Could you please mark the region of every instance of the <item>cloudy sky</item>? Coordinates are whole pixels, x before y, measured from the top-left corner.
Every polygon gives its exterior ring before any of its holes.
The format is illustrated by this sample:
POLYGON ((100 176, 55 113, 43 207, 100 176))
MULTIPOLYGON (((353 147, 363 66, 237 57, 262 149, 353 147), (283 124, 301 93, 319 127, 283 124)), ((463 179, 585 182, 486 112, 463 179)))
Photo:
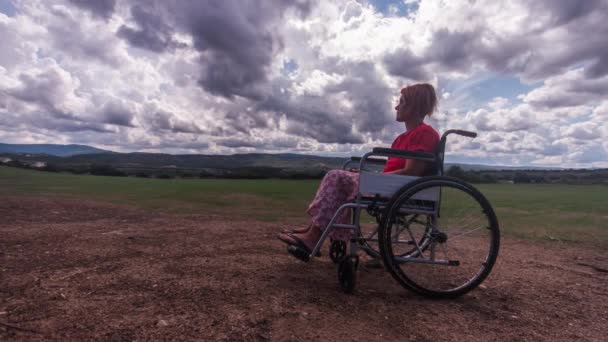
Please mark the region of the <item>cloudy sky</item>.
POLYGON ((374 146, 387 146, 405 128, 394 120, 400 86, 426 81, 435 85, 441 98, 439 110, 428 122, 440 131, 453 127, 479 132, 477 139, 455 138, 449 142, 448 161, 491 164, 608 168, 608 0, 491 1, 387 0, 332 1, 316 0, 225 0, 221 1, 169 0, 0 0, 0 143, 78 143, 119 151, 221 154, 257 152, 289 152, 325 155, 359 155, 374 146))

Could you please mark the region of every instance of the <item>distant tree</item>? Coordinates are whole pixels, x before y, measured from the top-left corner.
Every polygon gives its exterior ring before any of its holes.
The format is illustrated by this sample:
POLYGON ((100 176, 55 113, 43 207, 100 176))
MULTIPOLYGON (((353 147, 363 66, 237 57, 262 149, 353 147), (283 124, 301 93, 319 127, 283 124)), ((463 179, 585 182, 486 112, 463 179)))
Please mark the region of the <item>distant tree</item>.
POLYGON ((165 174, 161 174, 157 176, 157 178, 162 179, 173 179, 174 177, 173 175, 165 174))
POLYGON ((142 171, 140 171, 135 173, 135 176, 141 178, 149 178, 150 176, 149 174, 142 171))
POLYGON ((6 165, 13 167, 22 168, 30 168, 28 164, 23 163, 17 159, 13 160, 12 160, 6 163, 6 165))
POLYGON ((59 167, 54 164, 48 163, 43 167, 39 169, 42 171, 51 172, 57 172, 61 171, 59 167))
POLYGON ((446 175, 452 177, 457 178, 463 180, 465 180, 466 176, 465 172, 460 166, 454 165, 450 167, 446 173, 446 175))
POLYGON ((533 183, 544 183, 546 182, 544 177, 541 175, 531 175, 530 177, 530 181, 533 183))
POLYGON ((199 178, 207 178, 214 177, 214 174, 210 172, 205 170, 201 170, 201 172, 199 174, 199 178))
POLYGON ((527 173, 523 172, 516 172, 513 178, 513 182, 516 183, 529 183, 531 182, 531 178, 530 177, 527 173))
POLYGON ((497 181, 497 179, 495 177, 488 173, 483 173, 481 176, 481 180, 480 178, 481 183, 496 183, 497 181))
POLYGON ((125 173, 110 166, 106 165, 95 165, 95 164, 91 166, 90 170, 90 174, 92 175, 111 176, 115 176, 122 177, 127 176, 126 173, 125 173))

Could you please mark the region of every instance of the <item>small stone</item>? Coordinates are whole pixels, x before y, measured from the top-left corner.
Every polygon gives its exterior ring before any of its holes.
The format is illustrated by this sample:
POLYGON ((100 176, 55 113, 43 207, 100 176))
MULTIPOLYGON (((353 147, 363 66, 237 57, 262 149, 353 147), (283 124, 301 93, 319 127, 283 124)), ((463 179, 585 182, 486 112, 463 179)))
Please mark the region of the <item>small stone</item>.
POLYGON ((519 317, 515 315, 511 315, 511 318, 514 319, 518 319, 519 317))
POLYGON ((6 311, 0 311, 0 315, 5 315, 9 312, 6 311))
POLYGON ((480 287, 479 288, 482 290, 487 290, 487 286, 482 284, 478 286, 480 287))
POLYGON ((164 320, 160 319, 162 320, 160 320, 157 322, 157 326, 161 327, 165 327, 168 326, 168 322, 164 320))

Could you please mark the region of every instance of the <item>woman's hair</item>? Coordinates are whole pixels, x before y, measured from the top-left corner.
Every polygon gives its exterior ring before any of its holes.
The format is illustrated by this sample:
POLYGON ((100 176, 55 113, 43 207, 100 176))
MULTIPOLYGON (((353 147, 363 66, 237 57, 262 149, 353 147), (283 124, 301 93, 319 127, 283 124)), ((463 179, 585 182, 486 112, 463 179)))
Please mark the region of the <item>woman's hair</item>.
POLYGON ((415 113, 423 117, 427 115, 431 116, 436 109, 437 105, 437 99, 434 87, 430 84, 424 83, 422 84, 416 84, 406 87, 401 90, 401 93, 406 103, 406 107, 410 112, 415 113))

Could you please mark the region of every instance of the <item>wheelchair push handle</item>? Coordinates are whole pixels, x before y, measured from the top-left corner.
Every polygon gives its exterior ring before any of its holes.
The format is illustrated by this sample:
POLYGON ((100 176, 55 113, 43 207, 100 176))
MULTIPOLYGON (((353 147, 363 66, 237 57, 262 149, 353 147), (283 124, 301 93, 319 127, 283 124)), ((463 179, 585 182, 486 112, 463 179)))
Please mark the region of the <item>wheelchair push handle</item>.
POLYGON ((461 130, 449 130, 444 133, 444 136, 446 136, 449 134, 455 134, 472 138, 474 138, 478 135, 476 134, 478 133, 469 131, 461 130))

